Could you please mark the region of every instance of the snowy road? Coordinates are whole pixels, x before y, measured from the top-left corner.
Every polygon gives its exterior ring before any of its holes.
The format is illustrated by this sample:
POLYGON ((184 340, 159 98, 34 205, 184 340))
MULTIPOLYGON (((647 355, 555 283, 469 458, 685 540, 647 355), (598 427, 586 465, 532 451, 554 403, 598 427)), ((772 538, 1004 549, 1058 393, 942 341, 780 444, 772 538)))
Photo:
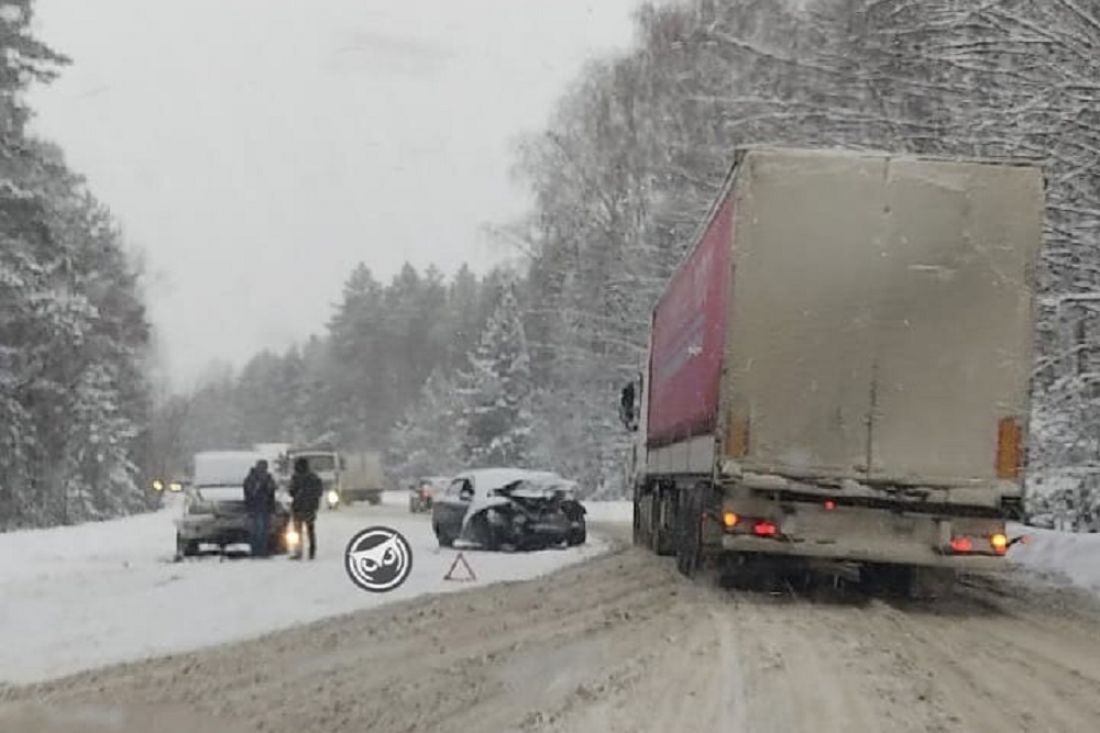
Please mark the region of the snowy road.
POLYGON ((1040 584, 1023 574, 965 581, 957 600, 928 605, 828 592, 816 597, 721 590, 712 583, 687 581, 676 574, 672 562, 625 546, 629 528, 621 524, 615 551, 531 581, 495 585, 472 592, 415 599, 208 650, 87 672, 62 680, 0 691, 0 730, 12 730, 29 705, 64 716, 113 721, 112 726, 38 728, 49 733, 144 731, 141 715, 158 721, 158 730, 282 731, 523 731, 530 733, 605 731, 945 731, 1093 731, 1100 720, 1100 604, 1082 591, 1040 584))
POLYGON ((426 516, 409 514, 406 496, 402 491, 384 506, 357 505, 334 512, 322 512, 318 521, 319 555, 315 562, 291 563, 284 557, 255 560, 245 557, 224 560, 215 554, 173 563, 176 509, 116 521, 0 535, 0 683, 24 683, 111 663, 188 650, 259 635, 300 623, 365 609, 426 593, 456 590, 497 581, 530 578, 603 551, 607 544, 596 538, 583 548, 518 555, 472 552, 466 554, 478 577, 476 584, 442 581, 456 553, 439 549, 426 516), (401 531, 412 544, 415 565, 408 581, 396 591, 382 594, 365 593, 350 582, 342 565, 345 546, 355 532, 378 523, 401 531))

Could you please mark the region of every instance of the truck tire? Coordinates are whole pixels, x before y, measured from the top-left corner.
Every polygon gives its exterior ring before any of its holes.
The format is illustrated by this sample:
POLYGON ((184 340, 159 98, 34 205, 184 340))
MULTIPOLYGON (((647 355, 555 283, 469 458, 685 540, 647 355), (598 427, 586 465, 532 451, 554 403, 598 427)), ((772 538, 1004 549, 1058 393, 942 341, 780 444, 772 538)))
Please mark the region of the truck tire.
POLYGON ((640 506, 640 499, 636 495, 633 505, 633 528, 632 539, 634 545, 648 549, 652 549, 652 542, 651 533, 649 527, 643 525, 643 519, 640 506))
POLYGON ((955 589, 956 573, 952 568, 920 567, 891 564, 870 564, 861 569, 861 584, 868 593, 920 601, 941 600, 952 598, 955 589))
POLYGON ((928 601, 933 600, 946 600, 953 597, 956 586, 956 571, 952 568, 912 567, 907 590, 907 597, 912 600, 928 601))
POLYGON ((660 491, 654 495, 654 510, 651 514, 652 527, 651 529, 652 549, 658 556, 672 556, 677 553, 678 519, 678 503, 679 497, 678 491, 674 488, 660 491), (662 508, 669 511, 663 512, 673 514, 672 527, 668 528, 662 527, 659 519, 662 515, 662 508))
POLYGON ((694 577, 701 563, 702 549, 703 494, 702 489, 697 487, 682 492, 678 518, 678 528, 676 546, 676 558, 678 571, 687 577, 694 577))

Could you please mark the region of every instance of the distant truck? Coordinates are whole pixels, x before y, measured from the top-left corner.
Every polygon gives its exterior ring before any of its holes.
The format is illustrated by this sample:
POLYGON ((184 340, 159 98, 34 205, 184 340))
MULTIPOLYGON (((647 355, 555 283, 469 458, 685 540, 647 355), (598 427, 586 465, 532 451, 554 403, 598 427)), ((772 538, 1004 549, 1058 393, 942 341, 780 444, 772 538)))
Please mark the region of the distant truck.
POLYGON ((380 504, 385 483, 381 454, 369 451, 344 453, 327 446, 315 447, 298 447, 289 449, 287 453, 288 463, 292 472, 294 463, 298 458, 306 458, 312 470, 319 476, 324 486, 324 504, 332 509, 359 501, 366 501, 373 505, 380 504))
POLYGON ((1042 171, 1032 164, 957 161, 873 153, 752 148, 737 151, 732 170, 693 247, 654 308, 646 365, 639 381, 624 388, 621 399, 622 420, 637 434, 631 469, 635 541, 661 554, 675 554, 680 571, 691 576, 705 558, 716 558, 731 574, 790 564, 852 569, 863 578, 909 591, 950 583, 956 569, 999 569, 1009 545, 1005 521, 1020 514, 1033 339, 1034 266, 1042 236, 1044 196, 1042 171))

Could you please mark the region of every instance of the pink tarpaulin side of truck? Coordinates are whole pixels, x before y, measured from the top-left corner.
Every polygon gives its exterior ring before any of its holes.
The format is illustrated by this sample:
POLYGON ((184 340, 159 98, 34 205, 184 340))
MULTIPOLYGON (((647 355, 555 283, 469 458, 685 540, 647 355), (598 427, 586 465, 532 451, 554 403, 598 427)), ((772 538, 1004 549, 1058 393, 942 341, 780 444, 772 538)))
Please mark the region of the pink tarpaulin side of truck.
POLYGON ((651 445, 665 444, 713 431, 717 413, 732 271, 733 225, 734 213, 733 196, 729 195, 715 213, 697 246, 674 275, 667 291, 654 309, 650 372, 651 378, 648 423, 648 438, 651 445))

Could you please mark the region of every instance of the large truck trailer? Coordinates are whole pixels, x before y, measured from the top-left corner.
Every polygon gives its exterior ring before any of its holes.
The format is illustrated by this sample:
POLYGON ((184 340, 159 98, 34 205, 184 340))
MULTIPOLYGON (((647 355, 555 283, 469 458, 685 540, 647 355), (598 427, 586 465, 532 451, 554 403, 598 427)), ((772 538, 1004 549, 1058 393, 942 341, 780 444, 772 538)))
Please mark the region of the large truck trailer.
POLYGON ((949 160, 859 152, 751 148, 737 151, 733 168, 690 253, 673 276, 654 310, 647 358, 641 379, 622 393, 624 420, 637 434, 631 469, 635 540, 661 554, 676 554, 679 569, 690 576, 705 557, 719 556, 735 569, 764 559, 845 564, 866 576, 882 574, 911 586, 932 575, 940 581, 958 569, 983 570, 1001 568, 1009 543, 1005 522, 1021 507, 1033 340, 1034 267, 1042 236, 1044 193, 1041 169, 1029 163, 949 160))

